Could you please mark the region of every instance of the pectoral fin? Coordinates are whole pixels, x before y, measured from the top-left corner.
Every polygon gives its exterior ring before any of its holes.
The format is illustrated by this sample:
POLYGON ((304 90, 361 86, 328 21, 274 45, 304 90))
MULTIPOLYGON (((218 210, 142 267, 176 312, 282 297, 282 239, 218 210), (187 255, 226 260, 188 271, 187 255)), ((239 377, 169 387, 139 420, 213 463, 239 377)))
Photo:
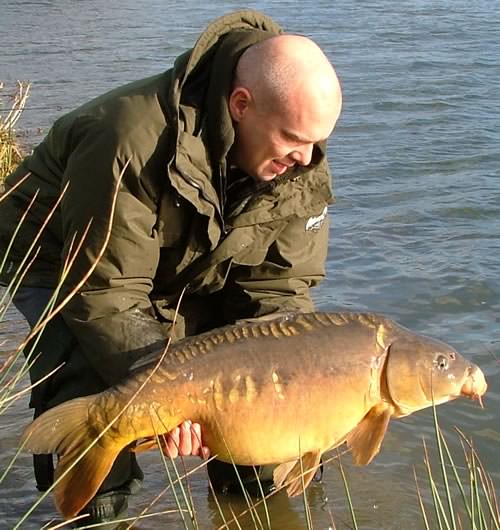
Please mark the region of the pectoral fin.
POLYGON ((356 465, 366 465, 376 456, 380 449, 381 444, 385 435, 392 412, 392 407, 385 404, 372 407, 360 423, 351 431, 347 437, 347 443, 352 451, 353 459, 356 465))
POLYGON ((299 495, 309 484, 313 478, 320 464, 320 459, 321 453, 317 451, 305 453, 299 460, 283 463, 276 467, 273 475, 275 486, 278 488, 286 484, 286 491, 289 496, 299 495))
POLYGON ((293 461, 287 462, 281 464, 276 467, 273 473, 273 477, 276 488, 281 488, 285 482, 288 475, 297 463, 297 459, 293 461))

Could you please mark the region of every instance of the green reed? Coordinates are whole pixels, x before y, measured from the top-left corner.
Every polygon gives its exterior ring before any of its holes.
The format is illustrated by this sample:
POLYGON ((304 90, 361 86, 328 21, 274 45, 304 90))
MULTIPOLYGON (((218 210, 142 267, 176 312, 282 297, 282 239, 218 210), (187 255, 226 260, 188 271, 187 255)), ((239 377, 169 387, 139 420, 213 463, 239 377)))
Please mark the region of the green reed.
POLYGON ((462 448, 462 462, 456 463, 439 422, 435 406, 433 406, 433 416, 436 445, 438 452, 438 475, 434 471, 427 446, 424 440, 424 460, 427 477, 427 487, 430 489, 434 514, 434 524, 429 524, 430 517, 422 501, 421 488, 415 471, 415 478, 419 503, 425 529, 454 530, 468 528, 472 530, 500 530, 500 512, 498 499, 492 479, 485 469, 471 439, 457 428, 455 429, 462 448))

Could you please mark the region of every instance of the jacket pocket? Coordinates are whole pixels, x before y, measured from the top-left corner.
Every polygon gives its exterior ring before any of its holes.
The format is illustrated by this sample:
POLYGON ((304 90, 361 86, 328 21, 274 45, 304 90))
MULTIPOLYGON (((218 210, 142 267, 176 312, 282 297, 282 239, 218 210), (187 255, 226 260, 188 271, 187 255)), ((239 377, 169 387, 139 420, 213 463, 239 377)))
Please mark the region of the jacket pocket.
POLYGON ((183 246, 191 231, 191 225, 196 212, 190 203, 184 199, 172 188, 168 188, 162 195, 160 202, 156 227, 159 239, 160 247, 179 247, 183 246))
POLYGON ((267 248, 256 248, 251 246, 236 254, 233 259, 234 263, 240 265, 256 266, 262 264, 266 257, 268 250, 267 248))

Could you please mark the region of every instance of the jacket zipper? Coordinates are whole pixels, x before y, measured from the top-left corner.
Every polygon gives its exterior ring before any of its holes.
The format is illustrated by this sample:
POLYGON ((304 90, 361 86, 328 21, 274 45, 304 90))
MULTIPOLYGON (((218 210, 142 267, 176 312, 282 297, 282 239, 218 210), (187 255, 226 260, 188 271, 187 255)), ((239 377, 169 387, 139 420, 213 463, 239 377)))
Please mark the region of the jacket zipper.
POLYGON ((195 180, 188 176, 185 176, 187 182, 200 191, 201 194, 205 201, 212 205, 217 213, 219 221, 221 226, 222 234, 225 236, 228 232, 225 222, 221 213, 218 205, 211 201, 209 197, 205 194, 203 190, 195 180))

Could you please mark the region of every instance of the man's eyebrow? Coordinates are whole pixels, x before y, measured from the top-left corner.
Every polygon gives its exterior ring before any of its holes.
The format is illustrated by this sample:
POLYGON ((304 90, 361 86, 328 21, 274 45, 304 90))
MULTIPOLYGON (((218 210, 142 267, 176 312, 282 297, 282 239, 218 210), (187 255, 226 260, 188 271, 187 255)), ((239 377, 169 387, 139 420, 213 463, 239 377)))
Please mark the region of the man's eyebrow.
POLYGON ((288 138, 299 143, 305 143, 303 144, 311 143, 315 143, 314 141, 302 136, 301 135, 290 130, 284 129, 282 129, 282 134, 288 138))

